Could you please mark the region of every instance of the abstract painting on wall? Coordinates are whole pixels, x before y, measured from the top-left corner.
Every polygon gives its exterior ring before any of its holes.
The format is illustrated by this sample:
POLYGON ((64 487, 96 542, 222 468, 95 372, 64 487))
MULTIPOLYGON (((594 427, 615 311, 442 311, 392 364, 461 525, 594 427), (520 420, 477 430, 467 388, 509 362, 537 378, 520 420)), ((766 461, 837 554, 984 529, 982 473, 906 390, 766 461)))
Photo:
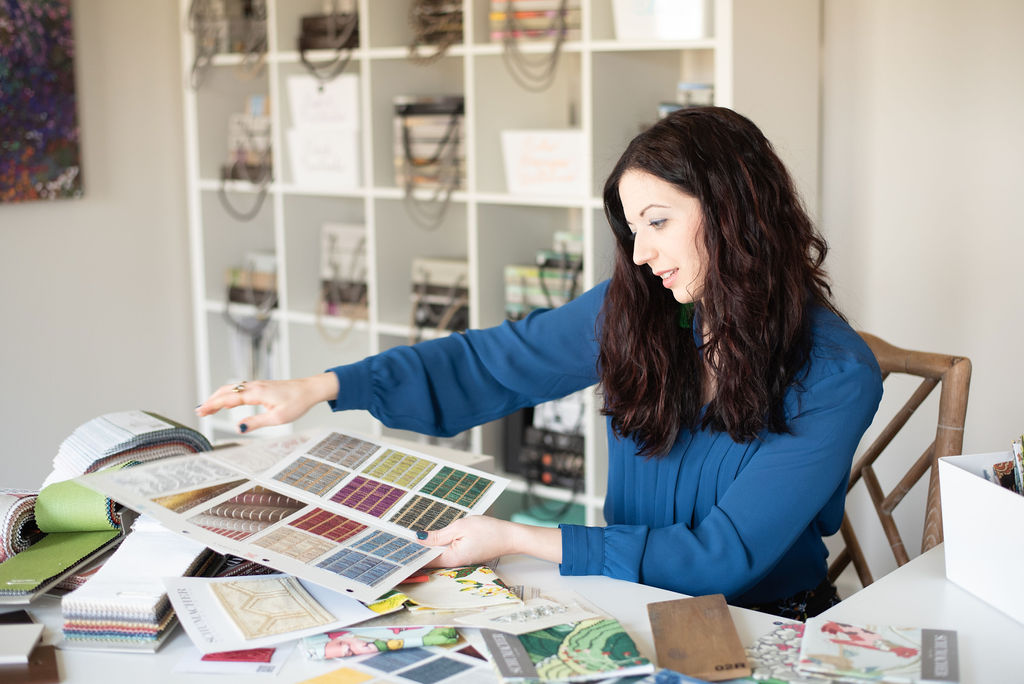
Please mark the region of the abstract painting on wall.
POLYGON ((70 0, 0 0, 0 203, 80 197, 82 193, 79 141, 73 62, 74 52, 70 0))

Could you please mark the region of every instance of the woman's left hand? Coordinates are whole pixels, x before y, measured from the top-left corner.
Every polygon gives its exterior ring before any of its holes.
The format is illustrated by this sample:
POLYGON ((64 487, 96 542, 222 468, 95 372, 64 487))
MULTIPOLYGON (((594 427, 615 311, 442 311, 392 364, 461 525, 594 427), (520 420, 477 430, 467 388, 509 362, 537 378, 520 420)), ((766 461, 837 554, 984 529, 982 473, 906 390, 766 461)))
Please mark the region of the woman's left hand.
POLYGON ((483 563, 504 555, 515 553, 525 553, 546 560, 561 562, 561 531, 556 528, 547 528, 520 524, 481 515, 474 515, 462 518, 439 530, 428 532, 422 543, 428 546, 449 545, 442 554, 429 563, 429 567, 458 567, 483 563))

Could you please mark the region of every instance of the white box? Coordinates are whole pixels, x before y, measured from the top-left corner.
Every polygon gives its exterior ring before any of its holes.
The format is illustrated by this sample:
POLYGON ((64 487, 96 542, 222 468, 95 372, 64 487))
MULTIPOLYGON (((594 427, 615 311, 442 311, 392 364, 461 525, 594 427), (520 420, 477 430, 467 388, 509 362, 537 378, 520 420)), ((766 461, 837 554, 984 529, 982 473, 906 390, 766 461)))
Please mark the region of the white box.
POLYGON ((616 39, 621 40, 691 40, 712 37, 712 27, 713 5, 711 0, 613 0, 613 10, 616 39))
POLYGON ((582 131, 565 129, 561 130, 506 130, 501 133, 507 185, 510 194, 577 196, 587 194, 584 157, 585 142, 582 131))
POLYGON ((1008 450, 1004 452, 952 456, 939 458, 939 467, 946 574, 948 579, 1019 622, 1024 622, 1024 587, 1016 575, 1024 566, 1024 497, 984 478, 983 469, 991 469, 992 464, 1012 459, 1012 453, 1008 450))

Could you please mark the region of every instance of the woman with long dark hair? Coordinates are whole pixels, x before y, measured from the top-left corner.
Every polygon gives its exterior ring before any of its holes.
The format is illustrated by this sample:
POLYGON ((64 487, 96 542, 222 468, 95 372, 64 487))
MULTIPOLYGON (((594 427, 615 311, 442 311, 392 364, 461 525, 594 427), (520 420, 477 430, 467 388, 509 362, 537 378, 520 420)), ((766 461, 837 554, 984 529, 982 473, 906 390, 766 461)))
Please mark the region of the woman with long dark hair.
POLYGON ((323 399, 335 410, 365 408, 387 426, 447 436, 600 382, 608 428, 608 484, 604 510, 607 526, 534 527, 482 516, 466 517, 440 530, 419 533, 426 544, 448 546, 435 563, 455 567, 518 551, 560 563, 562 574, 602 574, 696 595, 723 592, 731 603, 800 618, 816 614, 838 600, 827 578, 824 538, 840 528, 852 456, 881 399, 881 375, 872 353, 835 307, 823 263, 828 248, 805 212, 788 172, 761 131, 748 119, 724 107, 679 109, 631 141, 604 185, 604 206, 617 245, 613 277, 558 309, 537 311, 520 321, 391 350, 310 378, 222 387, 196 410, 201 416, 244 403, 263 405, 268 411, 246 419, 239 430, 292 421, 323 399))

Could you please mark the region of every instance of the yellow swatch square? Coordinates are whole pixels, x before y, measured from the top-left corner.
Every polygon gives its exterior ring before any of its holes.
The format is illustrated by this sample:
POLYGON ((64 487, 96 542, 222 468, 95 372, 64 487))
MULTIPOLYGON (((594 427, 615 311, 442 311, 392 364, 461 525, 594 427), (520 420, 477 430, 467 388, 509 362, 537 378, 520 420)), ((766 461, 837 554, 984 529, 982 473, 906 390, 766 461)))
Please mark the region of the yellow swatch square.
POLYGON ((300 684, 359 684, 373 678, 373 675, 347 667, 344 667, 307 680, 303 680, 300 684))

